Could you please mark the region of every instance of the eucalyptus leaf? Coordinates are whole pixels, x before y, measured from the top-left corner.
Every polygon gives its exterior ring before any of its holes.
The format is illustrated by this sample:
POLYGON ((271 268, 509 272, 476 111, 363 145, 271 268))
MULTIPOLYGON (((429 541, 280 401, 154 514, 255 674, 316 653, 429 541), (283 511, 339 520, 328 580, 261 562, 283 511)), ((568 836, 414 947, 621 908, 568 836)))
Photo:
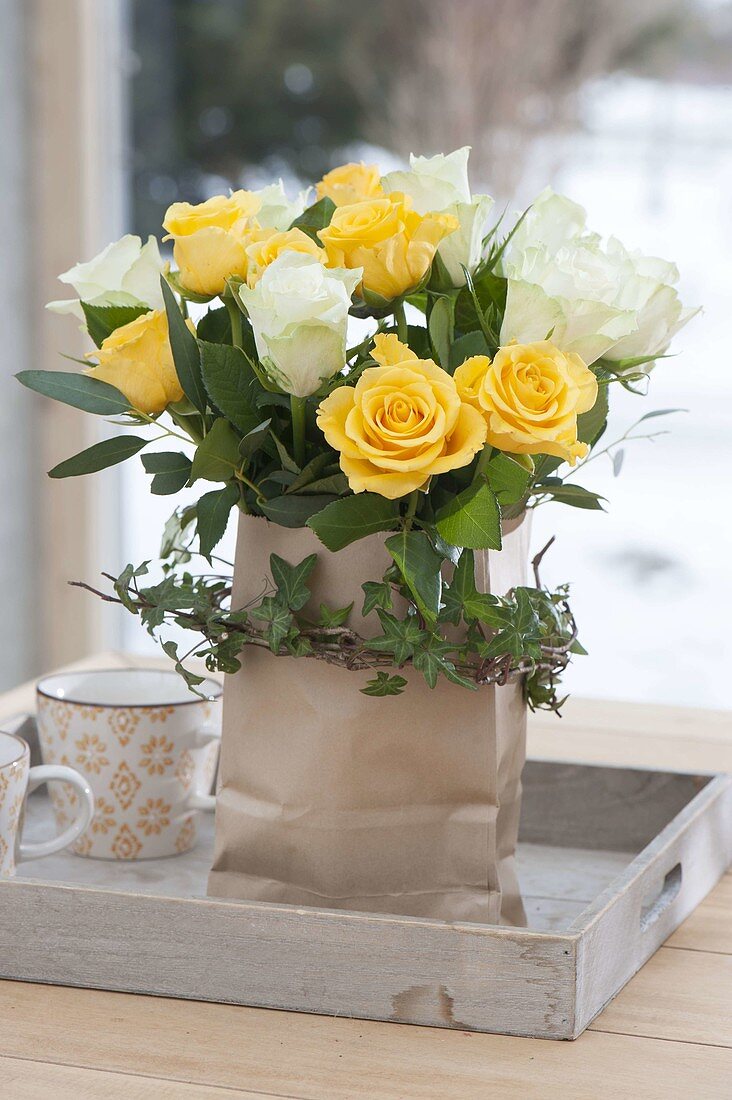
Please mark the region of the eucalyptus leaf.
POLYGON ((197 448, 192 462, 191 484, 199 478, 210 481, 229 481, 242 464, 239 452, 239 438, 225 418, 218 418, 197 448))
POLYGON ((116 388, 101 380, 82 373, 38 370, 27 370, 17 373, 16 378, 27 388, 58 401, 87 412, 105 416, 129 412, 131 408, 130 401, 116 388))
POLYGON ((102 441, 55 466, 48 474, 53 478, 63 478, 96 472, 122 462, 136 454, 150 442, 143 437, 119 435, 102 441))
POLYGON ((232 484, 222 489, 213 491, 205 494, 199 499, 196 506, 197 524, 197 532, 199 540, 199 548, 202 555, 209 557, 212 551, 224 535, 231 510, 235 507, 239 499, 239 490, 237 486, 232 484))
POLYGON ((292 528, 299 528, 310 526, 309 521, 337 498, 326 495, 319 495, 293 494, 284 496, 275 497, 267 501, 257 500, 257 506, 267 518, 283 527, 292 528))
POLYGON ((152 452, 142 457, 142 461, 146 472, 154 475, 151 484, 151 491, 153 495, 171 495, 183 489, 189 480, 191 472, 191 459, 181 452, 152 452))

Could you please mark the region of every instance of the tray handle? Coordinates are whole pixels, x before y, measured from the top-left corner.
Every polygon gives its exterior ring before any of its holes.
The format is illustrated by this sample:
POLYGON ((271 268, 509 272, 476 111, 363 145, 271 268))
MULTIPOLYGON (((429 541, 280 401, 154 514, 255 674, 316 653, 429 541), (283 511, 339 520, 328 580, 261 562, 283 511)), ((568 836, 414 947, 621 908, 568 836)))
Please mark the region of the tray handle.
POLYGON ((640 912, 640 925, 641 933, 646 932, 660 917, 663 913, 672 903, 680 892, 683 874, 681 861, 677 861, 665 875, 660 890, 653 894, 649 900, 643 900, 640 912))

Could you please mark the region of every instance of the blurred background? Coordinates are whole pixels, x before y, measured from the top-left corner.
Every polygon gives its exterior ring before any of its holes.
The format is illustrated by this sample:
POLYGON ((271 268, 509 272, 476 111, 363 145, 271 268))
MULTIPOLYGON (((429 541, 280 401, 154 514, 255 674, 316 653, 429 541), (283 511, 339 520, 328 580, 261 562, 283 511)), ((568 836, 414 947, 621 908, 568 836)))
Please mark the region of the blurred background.
POLYGON ((732 2, 725 0, 292 0, 0 0, 3 33, 0 39, 0 292, 5 309, 0 365, 0 458, 3 492, 0 520, 0 575, 3 579, 0 688, 96 648, 113 647, 142 651, 152 646, 135 620, 65 586, 68 579, 96 580, 100 571, 155 557, 171 502, 150 497, 141 467, 133 463, 76 484, 46 482, 43 470, 94 438, 92 419, 35 398, 11 381, 13 372, 28 366, 64 366, 57 352, 86 352, 73 320, 45 315, 43 302, 61 296, 54 276, 126 232, 158 234, 165 207, 181 198, 195 203, 231 187, 259 187, 279 177, 294 193, 340 162, 362 159, 392 170, 414 153, 429 154, 471 144, 472 187, 519 211, 548 183, 587 206, 591 228, 679 263, 683 300, 706 311, 677 337, 676 356, 659 362, 646 400, 616 389, 608 443, 650 409, 686 409, 647 428, 671 433, 628 444, 619 477, 602 455, 583 473, 584 484, 608 497, 606 515, 550 505, 535 512, 535 546, 558 536, 544 569, 547 582, 572 581, 574 606, 588 657, 577 660, 566 682, 578 694, 726 708, 731 603, 729 594, 732 367, 728 324, 732 262, 732 2))

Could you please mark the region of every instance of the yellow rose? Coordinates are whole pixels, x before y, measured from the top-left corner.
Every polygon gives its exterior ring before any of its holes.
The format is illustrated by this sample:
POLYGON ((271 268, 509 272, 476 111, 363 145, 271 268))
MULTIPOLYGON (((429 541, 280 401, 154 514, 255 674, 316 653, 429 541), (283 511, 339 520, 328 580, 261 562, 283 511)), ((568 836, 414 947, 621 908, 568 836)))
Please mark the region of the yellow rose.
POLYGON ((486 426, 482 415, 460 399, 454 379, 430 360, 421 360, 393 334, 375 336, 373 356, 380 366, 364 370, 356 386, 341 386, 321 402, 318 412, 318 424, 330 446, 340 452, 340 464, 354 493, 369 491, 394 500, 425 486, 430 477, 468 465, 485 443, 486 426))
POLYGON ((305 233, 296 227, 286 231, 278 232, 272 229, 264 229, 255 234, 253 242, 247 246, 248 265, 247 280, 248 287, 254 287, 259 280, 263 272, 282 252, 292 251, 312 256, 325 264, 326 258, 325 251, 305 233))
POLYGON ((216 295, 223 292, 227 276, 246 277, 248 262, 246 248, 257 225, 254 217, 261 205, 261 198, 249 192, 240 189, 229 196, 215 196, 198 205, 181 202, 172 204, 167 210, 163 225, 167 232, 165 240, 174 239, 174 259, 179 269, 181 284, 191 292, 204 295, 216 295))
POLYGON ((558 457, 572 464, 587 454, 588 445, 577 440, 577 416, 593 407, 597 398, 598 388, 595 376, 576 353, 565 354, 548 340, 526 344, 510 344, 500 348, 492 362, 487 356, 475 356, 465 361, 455 372, 454 378, 461 398, 484 415, 487 426, 487 440, 493 446, 509 453, 524 454, 546 454, 558 457))
MULTIPOLYGON (((183 392, 176 373, 169 341, 167 318, 163 309, 144 314, 127 324, 118 328, 109 335, 95 354, 100 364, 89 369, 88 374, 114 386, 128 399, 132 408, 151 415, 161 413, 167 405, 182 400, 183 392)), ((194 331, 192 322, 187 321, 189 328, 194 331)))
POLYGON ((439 243, 459 226, 457 219, 447 214, 428 214, 421 216, 412 210, 410 198, 397 193, 341 207, 334 212, 330 225, 318 233, 325 247, 330 266, 344 268, 363 268, 362 288, 388 299, 397 298, 418 285, 429 270, 439 243))
POLYGON ((377 165, 366 165, 362 163, 350 163, 337 167, 326 174, 316 186, 317 200, 328 197, 338 206, 359 202, 366 199, 383 195, 380 173, 377 165))

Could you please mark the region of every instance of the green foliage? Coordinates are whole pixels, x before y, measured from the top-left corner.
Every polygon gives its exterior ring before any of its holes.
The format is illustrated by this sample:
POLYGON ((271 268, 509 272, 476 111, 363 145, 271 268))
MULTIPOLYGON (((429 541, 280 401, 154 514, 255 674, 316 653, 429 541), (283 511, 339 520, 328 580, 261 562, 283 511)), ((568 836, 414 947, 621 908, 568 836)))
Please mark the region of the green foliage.
POLYGON ((81 307, 84 314, 89 335, 98 349, 103 341, 117 329, 135 320, 139 317, 149 312, 149 308, 143 304, 136 306, 124 306, 120 305, 100 306, 81 301, 81 307))
POLYGON ((187 483, 191 474, 191 459, 181 452, 153 452, 142 457, 142 462, 146 472, 153 475, 151 486, 151 492, 155 495, 171 495, 181 490, 187 483))
POLYGON ((501 549, 501 513, 496 495, 484 479, 479 479, 456 496, 436 513, 436 526, 439 533, 445 540, 455 546, 472 549, 501 549))
POLYGON ((336 209, 335 204, 327 195, 309 207, 297 218, 293 222, 291 228, 297 228, 306 234, 319 245, 322 245, 317 231, 327 227, 330 223, 333 213, 336 209))
POLYGON ((442 586, 441 575, 442 558, 434 549, 426 532, 410 530, 405 527, 401 532, 388 538, 384 544, 399 570, 404 583, 414 601, 418 612, 428 624, 435 624, 439 611, 442 586))
POLYGON ((227 344, 209 343, 199 339, 202 379, 212 405, 244 435, 256 428, 263 419, 256 401, 261 388, 242 351, 227 344))
POLYGON ((239 499, 239 491, 236 485, 227 485, 224 489, 212 491, 201 496, 196 504, 197 526, 200 553, 207 558, 224 535, 231 510, 235 507, 239 499))
POLYGON ((50 478, 63 478, 96 472, 120 463, 138 453, 149 441, 143 437, 118 435, 102 441, 55 466, 49 473, 50 478))
POLYGON ((375 494, 363 493, 346 497, 329 504, 308 520, 307 524, 330 551, 338 551, 353 542, 372 534, 393 529, 398 520, 399 513, 398 504, 375 494))
POLYGON ((16 377, 24 386, 40 394, 89 413, 105 416, 127 413, 130 409, 130 401, 118 390, 104 381, 78 372, 70 372, 35 370, 27 370, 18 373, 16 377))
POLYGON ((209 481, 229 481, 240 466, 242 461, 239 452, 239 438, 226 419, 222 417, 215 420, 210 430, 197 448, 193 459, 191 473, 191 483, 200 478, 209 481))
MULTIPOLYGON (((582 652, 567 601, 566 585, 553 593, 541 588, 519 588, 502 597, 481 593, 476 586, 474 554, 466 549, 443 586, 437 613, 429 620, 425 615, 426 601, 434 599, 433 551, 422 532, 409 532, 394 556, 381 581, 364 582, 364 615, 375 610, 379 629, 372 637, 362 637, 347 625, 353 606, 333 609, 322 603, 313 613, 309 581, 318 559, 314 553, 293 565, 274 553, 270 556, 271 585, 252 607, 230 610, 230 581, 223 577, 195 577, 179 570, 185 559, 180 554, 190 522, 185 513, 176 513, 170 521, 166 548, 171 556, 162 582, 144 586, 148 563, 136 569, 129 565, 115 582, 115 596, 155 634, 168 622, 200 631, 204 640, 194 648, 212 670, 231 671, 239 667, 239 655, 245 644, 265 647, 278 656, 318 657, 344 668, 373 674, 362 691, 377 697, 401 694, 408 680, 399 673, 410 665, 433 689, 442 678, 469 690, 523 676, 529 704, 556 710, 560 702, 555 688, 571 652, 582 652)), ((213 509, 222 508, 216 526, 220 533, 232 501, 225 501, 226 489, 207 494, 213 509)), ((198 520, 202 549, 211 548, 202 537, 199 501, 198 520)))
POLYGON ((447 296, 440 296, 435 300, 429 315, 428 330, 433 351, 438 362, 444 369, 448 369, 450 360, 450 352, 454 335, 454 300, 447 296))
POLYGON ((200 413, 206 413, 207 399, 201 372, 201 356, 196 338, 188 327, 172 291, 165 277, 161 275, 161 285, 167 317, 170 343, 176 372, 183 391, 190 402, 200 413))

